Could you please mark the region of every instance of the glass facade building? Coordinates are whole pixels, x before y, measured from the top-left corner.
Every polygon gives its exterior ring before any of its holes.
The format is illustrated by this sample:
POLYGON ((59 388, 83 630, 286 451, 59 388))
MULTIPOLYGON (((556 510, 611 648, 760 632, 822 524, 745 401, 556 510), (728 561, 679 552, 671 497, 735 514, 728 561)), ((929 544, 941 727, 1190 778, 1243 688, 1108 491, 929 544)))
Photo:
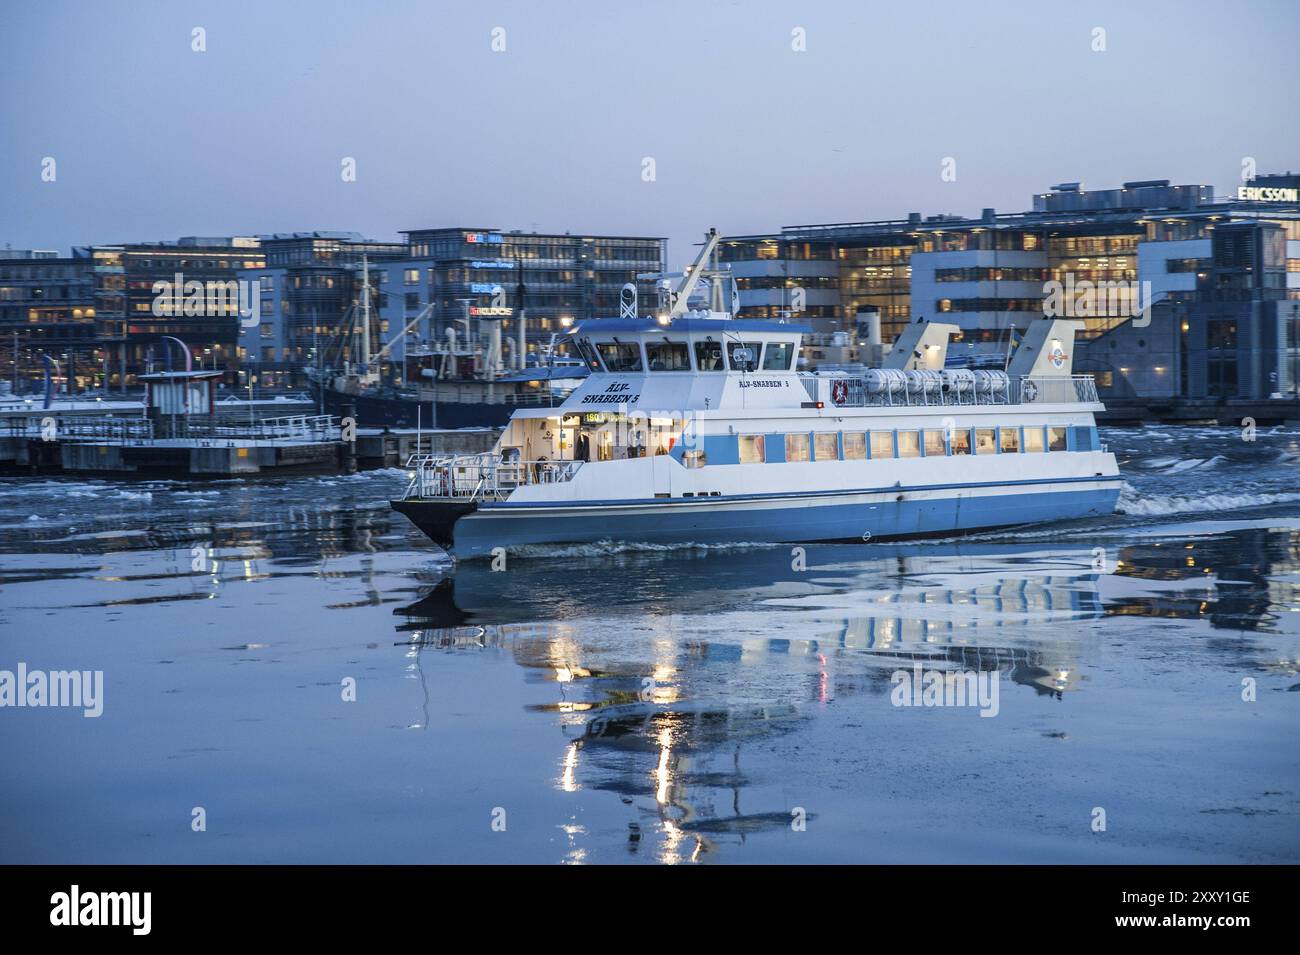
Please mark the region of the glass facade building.
MULTIPOLYGON (((977 217, 910 214, 904 219, 784 227, 779 233, 728 238, 721 252, 738 279, 742 317, 798 320, 811 325, 822 335, 861 340, 860 312, 879 314, 883 342, 893 341, 907 323, 927 318, 957 325, 961 342, 952 354, 1003 355, 1030 321, 1050 310, 1081 320, 1082 356, 1099 356, 1121 330, 1145 327, 1151 316, 1177 306, 1190 330, 1184 348, 1199 355, 1175 375, 1170 361, 1149 368, 1177 393, 1243 394, 1261 397, 1282 390, 1296 377, 1281 367, 1290 361, 1291 308, 1300 313, 1300 176, 1260 176, 1231 196, 1217 197, 1208 185, 1171 185, 1166 179, 1129 182, 1117 189, 1086 191, 1077 183, 1064 183, 1034 197, 1032 211, 1003 215, 988 207, 977 217), (1262 309, 1284 317, 1211 317, 1209 311, 1242 311, 1247 303, 1271 303, 1262 309), (1243 340, 1241 329, 1268 326, 1243 340), (1212 369, 1203 353, 1218 348, 1212 369)), ((1099 370, 1099 385, 1124 389, 1135 362, 1099 370)), ((1143 352, 1150 336, 1135 336, 1130 348, 1143 352)))
POLYGON ((525 310, 526 338, 530 351, 559 335, 574 321, 619 315, 620 291, 629 283, 636 285, 642 315, 655 305, 655 281, 636 277, 665 270, 666 242, 664 238, 530 233, 482 228, 443 228, 407 231, 411 260, 419 279, 407 289, 421 306, 432 301, 426 333, 440 339, 446 329, 470 316, 500 319, 503 340, 517 341, 520 309, 525 310))

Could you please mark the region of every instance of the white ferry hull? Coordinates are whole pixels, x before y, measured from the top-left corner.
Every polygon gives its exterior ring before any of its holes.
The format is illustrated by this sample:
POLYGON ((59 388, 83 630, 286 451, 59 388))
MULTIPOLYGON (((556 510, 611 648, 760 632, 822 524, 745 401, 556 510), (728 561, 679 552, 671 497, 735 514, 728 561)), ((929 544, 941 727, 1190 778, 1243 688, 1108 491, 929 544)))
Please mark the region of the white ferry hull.
MULTIPOLYGON (((683 498, 621 503, 518 505, 505 502, 485 503, 455 522, 451 550, 459 560, 489 556, 496 547, 510 552, 522 546, 576 544, 608 541, 671 545, 735 543, 794 543, 844 540, 861 541, 954 536, 997 527, 1068 521, 1114 513, 1122 479, 1110 476, 953 487, 907 487, 868 491, 826 492, 779 496, 683 498)), ((419 507, 402 509, 420 526, 419 507)))
POLYGON ((1002 372, 945 368, 946 341, 957 328, 941 323, 909 324, 882 367, 860 374, 800 374, 793 362, 806 328, 767 321, 669 315, 667 323, 632 317, 585 322, 573 330, 574 344, 593 372, 560 408, 517 410, 492 454, 419 458, 406 497, 393 505, 459 559, 534 546, 619 542, 661 545, 859 541, 958 536, 992 528, 1070 521, 1113 513, 1122 483, 1115 458, 1101 443, 1094 416, 1101 408, 1092 379, 1070 373, 1076 321, 1052 318, 1032 322, 1002 372))

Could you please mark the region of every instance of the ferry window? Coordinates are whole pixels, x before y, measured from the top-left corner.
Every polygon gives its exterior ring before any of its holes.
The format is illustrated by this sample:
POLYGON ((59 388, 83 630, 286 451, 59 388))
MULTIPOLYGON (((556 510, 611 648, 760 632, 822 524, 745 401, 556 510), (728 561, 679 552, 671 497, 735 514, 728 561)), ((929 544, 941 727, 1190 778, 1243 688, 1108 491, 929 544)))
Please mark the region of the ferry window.
POLYGON ((728 342, 727 349, 729 363, 732 370, 751 372, 758 370, 761 343, 757 342, 742 343, 736 342, 728 342))
POLYGON ((1045 450, 1044 437, 1044 429, 1040 426, 1024 427, 1024 450, 1027 452, 1041 452, 1045 450))
POLYGON ((951 453, 954 455, 967 455, 971 454, 971 433, 969 429, 953 429, 950 439, 951 453))
POLYGON ((809 461, 809 438, 808 434, 785 434, 786 456, 786 462, 809 461))
POLYGON ((1067 443, 1066 428, 1062 427, 1048 427, 1048 451, 1063 451, 1067 449, 1067 443))
POLYGON ((926 430, 924 433, 924 451, 926 457, 939 456, 946 456, 946 451, 944 433, 940 430, 926 430))
POLYGON ((894 440, 892 432, 885 432, 873 431, 870 436, 871 442, 871 458, 894 458, 894 440))
POLYGON ((977 428, 975 431, 975 444, 976 454, 991 454, 996 453, 996 448, 995 429, 991 428, 977 428))
POLYGON ((638 343, 626 343, 610 342, 597 344, 597 348, 606 367, 611 372, 638 372, 642 370, 641 350, 638 343))
POLYGON ((861 460, 866 458, 866 435, 862 432, 846 432, 842 434, 844 456, 845 460, 861 460))
POLYGON ((762 435, 739 435, 739 463, 745 464, 764 463, 764 439, 762 435))
POLYGON ((814 435, 815 447, 815 457, 817 461, 838 460, 838 433, 818 433, 814 435))
POLYGON ((897 435, 898 441, 898 454, 899 458, 920 457, 920 434, 916 431, 899 431, 897 435))
POLYGON ((601 372, 601 366, 595 351, 588 340, 584 339, 580 339, 575 342, 576 348, 584 363, 591 371, 597 372, 601 372))
POLYGON ((789 342, 768 342, 763 356, 762 365, 763 370, 772 370, 789 371, 793 354, 793 345, 789 342))
POLYGON ((690 371, 687 345, 683 342, 663 342, 646 342, 646 351, 649 370, 653 372, 658 371, 690 371))
POLYGON ((1018 453, 1020 444, 1020 435, 1018 427, 1003 427, 999 429, 1000 431, 1000 445, 1002 453, 1018 453))
POLYGON ((696 366, 699 371, 724 371, 721 343, 709 341, 697 342, 694 345, 696 361, 696 366))

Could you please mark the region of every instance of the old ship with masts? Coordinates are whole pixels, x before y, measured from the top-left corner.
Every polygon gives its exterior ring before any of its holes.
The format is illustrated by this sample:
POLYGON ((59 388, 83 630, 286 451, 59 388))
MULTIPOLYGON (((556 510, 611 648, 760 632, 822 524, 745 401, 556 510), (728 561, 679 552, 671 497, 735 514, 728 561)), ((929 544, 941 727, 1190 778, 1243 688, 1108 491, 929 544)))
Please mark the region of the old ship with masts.
MULTIPOLYGON (((504 426, 517 408, 552 407, 562 402, 589 373, 582 361, 557 354, 554 337, 531 357, 526 346, 527 310, 518 309, 515 338, 503 338, 500 318, 508 308, 473 308, 465 300, 462 318, 437 332, 421 335, 435 303, 430 302, 394 336, 377 348, 368 259, 362 256, 360 301, 350 306, 342 317, 345 330, 338 340, 320 352, 317 365, 305 370, 317 398, 326 413, 354 416, 361 426, 446 429, 504 426), (405 345, 401 362, 393 361, 394 348, 401 341, 405 345)), ((522 304, 525 292, 521 271, 515 299, 522 304)))

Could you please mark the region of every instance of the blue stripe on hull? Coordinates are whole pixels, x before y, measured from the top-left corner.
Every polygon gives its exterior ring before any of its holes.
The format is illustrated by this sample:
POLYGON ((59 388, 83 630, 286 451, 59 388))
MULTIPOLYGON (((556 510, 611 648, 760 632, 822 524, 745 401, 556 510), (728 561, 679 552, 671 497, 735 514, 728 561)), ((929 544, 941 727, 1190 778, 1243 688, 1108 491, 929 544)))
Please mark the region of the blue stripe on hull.
POLYGON ((861 540, 866 532, 874 539, 949 535, 993 527, 1061 521, 1113 513, 1119 494, 1118 486, 1094 489, 862 503, 835 503, 749 509, 732 506, 660 508, 651 513, 614 514, 595 512, 589 516, 557 516, 541 512, 527 515, 484 510, 460 520, 455 526, 453 551, 459 559, 487 556, 493 548, 537 544, 588 543, 606 540, 663 544, 748 542, 789 543, 838 540, 861 540))

